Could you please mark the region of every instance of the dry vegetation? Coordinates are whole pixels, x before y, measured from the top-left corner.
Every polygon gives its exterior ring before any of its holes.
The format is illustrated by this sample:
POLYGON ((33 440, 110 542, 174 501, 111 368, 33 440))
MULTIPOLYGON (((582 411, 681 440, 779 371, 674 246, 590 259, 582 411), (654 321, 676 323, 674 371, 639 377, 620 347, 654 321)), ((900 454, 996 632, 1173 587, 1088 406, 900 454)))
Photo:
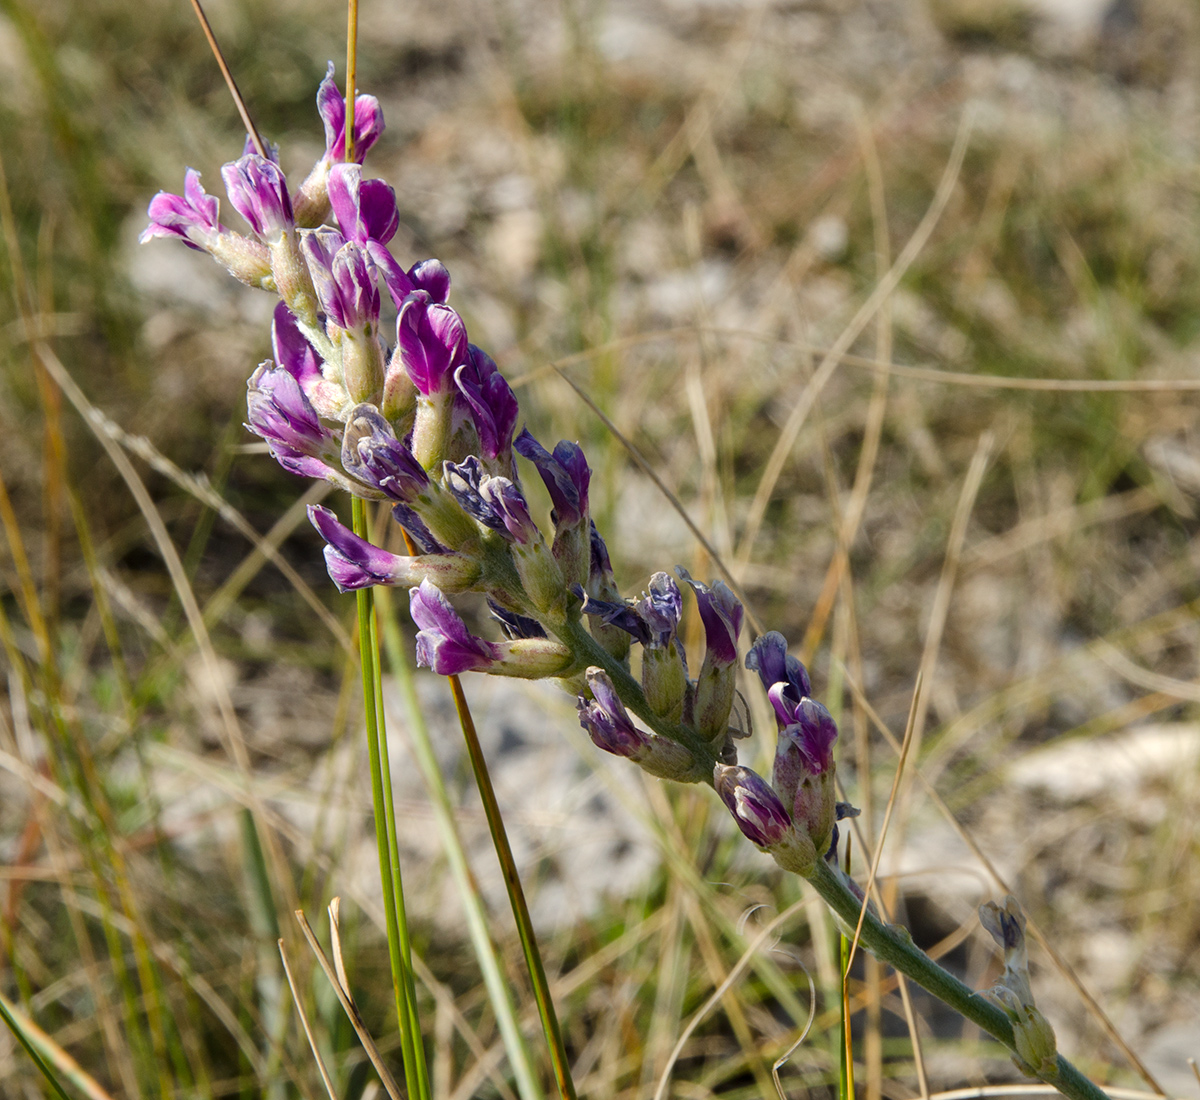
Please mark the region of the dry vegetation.
MULTIPOLYGON (((593 502, 627 592, 678 561, 703 576, 713 569, 658 489, 549 363, 557 361, 638 449, 745 582, 760 620, 800 645, 842 727, 840 775, 876 837, 896 763, 871 714, 900 734, 922 666, 926 670, 918 766, 1124 1038, 1124 1052, 1045 950, 1035 951, 1035 986, 1066 1052, 1098 1080, 1196 1095, 1185 1058, 1200 1055, 1200 876, 1197 871, 1200 426, 1193 392, 1067 392, 879 373, 869 361, 1020 380, 1200 381, 1200 19, 1189 0, 1099 3, 1004 0, 451 0, 437 5, 362 0, 360 87, 380 96, 389 130, 367 165, 397 188, 403 257, 443 259, 474 341, 496 354, 539 437, 581 439, 596 469, 593 502), (830 374, 825 357, 926 217, 959 136, 967 152, 927 242, 830 374), (771 484, 762 480, 796 407, 811 407, 771 484), (848 569, 839 571, 838 528, 848 533, 848 569)), ((209 620, 225 681, 209 678, 144 515, 90 427, 40 377, 15 300, 31 302, 59 358, 100 410, 211 487, 258 532, 276 529, 286 561, 346 626, 353 611, 325 579, 317 540, 292 505, 306 487, 277 468, 242 431, 245 377, 268 352, 268 305, 194 252, 134 242, 152 193, 178 189, 186 163, 211 183, 243 144, 236 117, 186 4, 6 0, 0 8, 0 149, 11 205, 0 275, 0 468, 10 505, 1 560, 7 688, 0 725, 0 989, 115 1096, 318 1096, 320 1086, 294 1018, 273 1051, 260 1013, 278 979, 271 924, 239 838, 241 804, 265 806, 287 873, 271 889, 317 914, 333 893, 345 896, 356 986, 378 1035, 390 1035, 377 903, 353 665, 294 585, 142 447, 133 457, 209 620), (231 759, 218 705, 228 691, 252 768, 231 759)), ((683 1025, 733 966, 769 910, 793 903, 800 889, 738 840, 706 791, 666 790, 595 758, 565 697, 469 682, 532 894, 583 1094, 648 1098, 683 1025)), ((831 925, 804 906, 691 1040, 675 1073, 678 1097, 770 1095, 769 1065, 798 1038, 810 971, 821 991, 832 986, 831 925)), ((439 1096, 497 1095, 475 1053, 498 1042, 418 780, 398 755, 400 808, 439 1096)), ((208 11, 259 126, 298 172, 321 151, 312 95, 326 60, 343 52, 342 10, 301 0, 222 0, 208 11)), ((939 944, 968 983, 987 985, 997 965, 973 912, 998 887, 917 781, 904 787, 883 867, 920 944, 939 944)), ((868 1096, 916 1094, 912 1047, 895 987, 867 968, 859 1075, 868 1096)), ((439 682, 421 687, 514 986, 525 990, 499 882, 439 682)), ((918 1000, 930 1088, 1017 1079, 992 1048, 918 1000)), ((783 1074, 790 1095, 835 1089, 836 1010, 823 992, 814 1030, 783 1074)), ((374 1086, 318 975, 309 1003, 347 1100, 374 1086)), ((0 1093, 39 1096, 26 1056, 0 1034, 0 1093)), ((742 757, 762 764, 771 750, 762 731, 742 757)))

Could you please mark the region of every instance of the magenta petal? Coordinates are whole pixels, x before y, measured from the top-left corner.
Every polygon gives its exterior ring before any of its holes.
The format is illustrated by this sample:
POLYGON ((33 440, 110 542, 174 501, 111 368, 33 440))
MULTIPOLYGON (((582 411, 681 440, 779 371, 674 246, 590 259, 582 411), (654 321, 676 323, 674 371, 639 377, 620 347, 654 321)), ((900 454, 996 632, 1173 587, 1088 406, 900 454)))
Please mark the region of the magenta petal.
POLYGON ((416 263, 408 273, 415 289, 425 290, 433 301, 439 303, 445 303, 448 299, 450 288, 450 275, 444 265, 438 259, 429 259, 416 263))
POLYGON ((425 395, 448 393, 453 383, 453 373, 466 356, 466 333, 464 324, 456 312, 445 305, 432 303, 427 292, 415 291, 403 301, 397 323, 397 334, 402 363, 418 390, 425 395))
POLYGON ((301 332, 293 315, 284 303, 280 302, 275 308, 272 326, 272 342, 275 361, 293 375, 307 393, 308 386, 322 380, 321 359, 307 339, 301 332))
POLYGON ((463 621, 437 586, 425 579, 419 586, 410 590, 410 610, 413 621, 420 628, 416 641, 417 665, 430 668, 440 675, 455 675, 467 671, 484 671, 501 657, 497 646, 471 634, 463 621))

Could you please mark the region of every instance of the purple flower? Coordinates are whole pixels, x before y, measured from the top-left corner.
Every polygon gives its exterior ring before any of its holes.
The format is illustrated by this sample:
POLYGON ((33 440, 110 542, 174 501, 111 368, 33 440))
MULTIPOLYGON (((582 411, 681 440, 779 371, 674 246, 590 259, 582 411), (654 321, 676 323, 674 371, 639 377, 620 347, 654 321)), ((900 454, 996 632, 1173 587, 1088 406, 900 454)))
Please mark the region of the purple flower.
POLYGON ((580 586, 576 585, 572 591, 583 602, 582 611, 605 626, 618 628, 632 636, 634 640, 644 645, 649 644, 651 639, 649 628, 635 606, 624 600, 606 600, 594 598, 580 586))
POLYGON ((608 675, 598 668, 589 668, 585 677, 593 696, 592 701, 581 695, 577 705, 580 723, 598 747, 615 755, 632 758, 643 752, 650 745, 650 735, 639 729, 633 724, 608 675))
POLYGON ((501 652, 498 646, 471 634, 442 592, 430 581, 424 581, 410 592, 410 610, 413 621, 420 628, 416 638, 417 665, 430 668, 439 675, 455 675, 467 671, 485 671, 500 660, 501 652))
POLYGON ((324 479, 335 473, 329 462, 336 453, 336 436, 322 425, 316 412, 296 379, 290 372, 267 361, 258 367, 248 381, 248 429, 267 441, 271 453, 284 468, 298 475, 324 479))
POLYGON ((714 663, 731 664, 737 660, 737 643, 743 619, 743 607, 728 587, 720 580, 714 581, 711 587, 693 580, 686 569, 677 566, 676 572, 695 592, 700 615, 705 629, 706 641, 706 663, 710 655, 714 663))
POLYGON ((613 570, 605 542, 599 533, 594 521, 590 521, 589 526, 590 546, 590 565, 588 589, 603 598, 604 592, 617 592, 613 570))
POLYGON ((784 694, 794 704, 812 693, 811 683, 807 672, 802 663, 787 652, 787 642, 781 633, 771 631, 759 637, 754 643, 746 657, 745 668, 758 672, 764 687, 769 691, 777 683, 784 684, 784 694))
POLYGON ((588 512, 588 492, 591 472, 583 452, 578 444, 562 441, 557 444, 553 453, 547 452, 526 429, 518 436, 513 445, 517 452, 535 464, 553 502, 553 519, 556 526, 568 526, 581 523, 588 512))
POLYGON ((470 409, 479 440, 481 457, 490 462, 506 462, 512 447, 512 436, 519 410, 517 400, 511 388, 489 356, 474 345, 467 344, 467 361, 456 370, 454 377, 459 391, 470 409))
POLYGON ((673 639, 682 614, 682 595, 676 583, 666 572, 657 572, 651 577, 647 591, 637 605, 637 609, 651 634, 649 645, 667 647, 673 639))
POLYGON ((466 360, 467 346, 465 326, 457 313, 447 306, 433 302, 429 292, 417 289, 402 302, 397 322, 398 353, 405 370, 420 393, 429 396, 449 393, 453 385, 454 371, 466 360))
POLYGON ((200 182, 199 173, 190 168, 186 171, 183 197, 161 191, 156 194, 149 204, 148 213, 150 223, 138 239, 142 243, 157 237, 172 237, 180 239, 190 248, 200 251, 210 251, 219 235, 228 231, 218 221, 219 199, 207 194, 200 182))
POLYGON ((420 516, 409 506, 401 502, 396 504, 392 511, 393 517, 402 527, 422 554, 447 554, 450 550, 434 536, 420 516))
POLYGON ((340 163, 333 166, 329 174, 328 192, 333 214, 344 237, 365 246, 371 241, 384 246, 392 239, 399 225, 399 217, 394 190, 385 181, 377 179, 363 180, 361 167, 357 164, 340 163))
POLYGON ((283 173, 275 163, 252 153, 222 167, 221 172, 231 203, 246 220, 257 235, 264 239, 277 239, 294 228, 293 209, 283 173))
POLYGON ((380 300, 374 264, 358 243, 345 240, 341 234, 331 229, 304 232, 302 246, 320 305, 331 323, 344 330, 360 330, 376 325, 379 316, 380 300))
POLYGON ((500 477, 486 477, 479 484, 479 495, 484 504, 499 517, 509 538, 523 546, 540 542, 540 533, 530 516, 527 503, 519 487, 508 478, 500 477))
POLYGON ((501 607, 495 600, 489 597, 487 602, 492 616, 500 625, 506 637, 510 639, 520 639, 543 638, 547 637, 545 629, 536 620, 501 607))
POLYGON ((771 787, 750 768, 717 764, 714 770, 714 788, 730 811, 743 834, 761 848, 771 848, 785 841, 792 829, 792 822, 787 810, 771 787))
POLYGON ((505 523, 491 502, 484 500, 481 494, 481 487, 487 476, 476 456, 470 456, 460 464, 445 462, 444 467, 444 486, 454 497, 465 512, 484 525, 498 531, 506 530, 505 523))
POLYGON ((397 439, 390 423, 370 404, 359 404, 347 416, 341 451, 342 466, 351 476, 380 490, 395 501, 411 502, 429 487, 431 480, 406 446, 397 439))
POLYGON ((322 372, 322 360, 299 328, 294 316, 285 304, 281 302, 275 307, 272 326, 272 341, 275 361, 295 378, 319 415, 337 420, 349 399, 343 386, 325 378, 322 372))
POLYGON ((478 578, 478 564, 455 554, 430 554, 412 557, 393 554, 372 545, 339 522, 330 510, 319 506, 309 506, 308 513, 310 520, 327 543, 324 553, 330 577, 342 592, 378 585, 413 587, 432 580, 448 591, 464 591, 478 578))
POLYGON ((805 698, 793 705, 787 697, 788 684, 778 683, 773 685, 768 694, 781 725, 776 761, 776 785, 780 787, 779 774, 781 756, 786 753, 792 766, 806 775, 818 775, 829 770, 833 763, 832 749, 839 732, 832 717, 824 706, 811 698, 805 698))
MULTIPOLYGON (((326 143, 325 160, 331 163, 345 160, 345 137, 346 121, 345 100, 334 81, 334 63, 330 60, 326 76, 319 86, 317 97, 318 110, 324 124, 326 143)), ((357 95, 354 106, 354 123, 353 162, 360 164, 386 127, 377 98, 369 95, 357 95)))

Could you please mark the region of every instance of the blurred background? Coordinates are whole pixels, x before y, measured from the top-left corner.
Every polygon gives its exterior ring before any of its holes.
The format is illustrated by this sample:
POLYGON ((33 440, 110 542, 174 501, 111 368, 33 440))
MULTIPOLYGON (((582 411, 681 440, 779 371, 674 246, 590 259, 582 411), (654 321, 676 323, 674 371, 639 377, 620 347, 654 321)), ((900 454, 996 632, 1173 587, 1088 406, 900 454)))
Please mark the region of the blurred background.
MULTIPOLYGON (((626 595, 678 562, 705 579, 717 570, 642 466, 550 364, 557 363, 637 450, 740 578, 764 627, 785 632, 841 726, 839 774, 871 844, 891 790, 900 738, 921 668, 916 766, 903 783, 881 868, 888 898, 919 942, 979 989, 999 972, 975 907, 1011 888, 1053 949, 1033 948, 1034 988, 1066 1054, 1100 1082, 1176 1095, 1200 1095, 1200 863, 1197 859, 1200 431, 1200 9, 1186 0, 362 0, 359 88, 380 97, 388 129, 366 165, 397 189, 401 260, 443 259, 473 341, 496 356, 539 439, 580 439, 595 471, 591 503, 626 595), (871 296, 890 270, 895 293, 871 296)), ((381 1047, 394 1050, 355 668, 342 643, 354 606, 334 591, 298 500, 309 487, 279 468, 244 429, 246 377, 269 352, 270 297, 235 284, 207 257, 161 241, 137 245, 149 199, 196 167, 212 194, 245 135, 188 4, 6 0, 0 3, 0 161, 4 170, 0 401, 4 697, 0 725, 0 991, 112 1096, 319 1096, 321 1087, 277 967, 275 928, 287 938, 341 1097, 377 1095, 355 1040, 276 900, 289 897, 316 918, 340 894, 353 983, 381 1047), (148 517, 174 544, 219 658, 219 683, 203 660, 148 517), (105 419, 83 419, 59 394, 30 343, 33 328, 105 419), (247 792, 268 814, 286 887, 244 841, 247 792), (140 504, 101 440, 125 455, 148 492, 140 504), (230 755, 223 700, 231 700, 249 768, 230 755)), ((770 919, 803 895, 737 835, 709 791, 662 787, 586 744, 567 695, 476 678, 467 681, 552 973, 581 1095, 650 1098, 678 1035, 770 919)), ((672 1086, 677 1097, 773 1095, 769 1066, 801 1037, 811 976, 819 995, 815 1026, 781 1073, 788 1096, 836 1093, 835 931, 818 906, 800 906, 684 1046, 672 1086)), ((405 869, 438 1097, 513 1095, 396 700, 391 726, 405 869)), ((309 0, 213 0, 206 9, 255 121, 297 183, 324 148, 314 91, 332 57, 344 82, 345 11, 309 0)), ((919 1061, 893 980, 861 963, 854 978, 859 1089, 870 1098, 1020 1080, 1008 1060, 930 1002, 915 997, 919 1061)), ((510 982, 528 1008, 527 981, 444 684, 425 673, 417 681, 510 982)), ((41 1096, 36 1070, 0 1032, 0 1093, 41 1096)), ((742 763, 769 769, 771 722, 755 698, 759 734, 742 745, 742 763)), ((701 632, 693 614, 686 637, 698 663, 701 632)))

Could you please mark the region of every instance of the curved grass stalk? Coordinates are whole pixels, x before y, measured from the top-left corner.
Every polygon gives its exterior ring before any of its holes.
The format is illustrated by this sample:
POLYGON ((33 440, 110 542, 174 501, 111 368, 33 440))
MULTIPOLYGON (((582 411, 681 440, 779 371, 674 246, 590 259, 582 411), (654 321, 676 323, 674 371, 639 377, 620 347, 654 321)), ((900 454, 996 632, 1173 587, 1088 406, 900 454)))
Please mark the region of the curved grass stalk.
POLYGON ((448 676, 457 713, 494 844, 501 867, 534 991, 536 1004, 546 1037, 556 1081, 562 1100, 575 1100, 576 1094, 561 1032, 525 897, 487 766, 469 708, 458 677, 448 676))

